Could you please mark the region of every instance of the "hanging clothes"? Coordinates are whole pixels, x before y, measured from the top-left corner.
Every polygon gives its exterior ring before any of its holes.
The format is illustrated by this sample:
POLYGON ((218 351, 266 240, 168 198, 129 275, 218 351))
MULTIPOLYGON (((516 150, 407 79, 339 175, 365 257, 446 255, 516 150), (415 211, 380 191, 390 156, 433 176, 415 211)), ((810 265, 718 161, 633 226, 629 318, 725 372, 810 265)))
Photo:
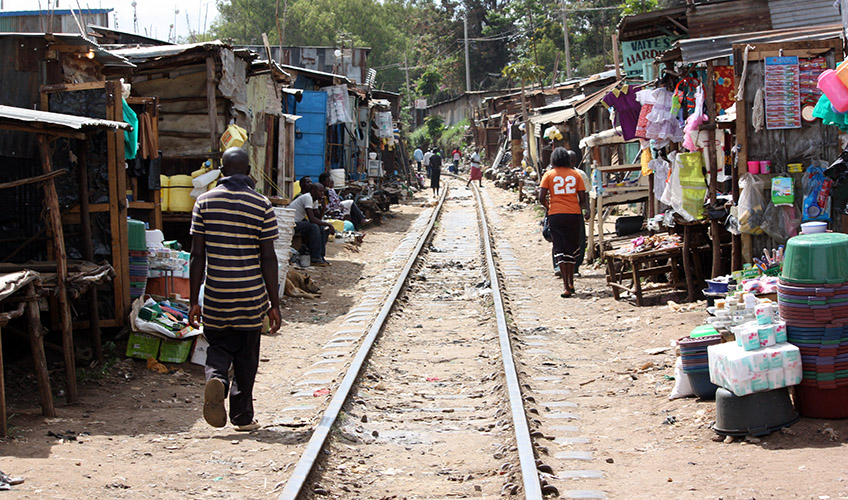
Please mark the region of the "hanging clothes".
POLYGON ((615 88, 606 95, 601 102, 609 109, 611 106, 615 111, 615 116, 622 131, 622 136, 626 142, 636 137, 636 130, 641 110, 641 104, 637 101, 636 97, 639 87, 625 84, 619 88, 615 88))
POLYGON ((124 132, 125 159, 130 160, 136 158, 138 147, 138 117, 134 110, 129 105, 125 99, 122 99, 123 121, 131 125, 133 130, 124 132))
POLYGON ((138 137, 140 149, 140 156, 145 159, 158 158, 158 138, 155 133, 151 116, 148 112, 143 112, 138 115, 138 137))

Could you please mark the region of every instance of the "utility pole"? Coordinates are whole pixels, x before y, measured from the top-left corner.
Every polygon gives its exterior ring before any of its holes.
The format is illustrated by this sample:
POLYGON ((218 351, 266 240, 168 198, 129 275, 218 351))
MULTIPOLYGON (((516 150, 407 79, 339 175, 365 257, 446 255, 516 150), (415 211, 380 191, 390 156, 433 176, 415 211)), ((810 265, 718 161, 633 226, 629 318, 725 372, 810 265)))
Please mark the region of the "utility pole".
POLYGON ((572 70, 570 53, 570 49, 569 34, 567 22, 567 13, 565 0, 562 0, 562 27, 564 39, 565 60, 566 66, 566 75, 567 79, 570 79, 572 75, 572 70))
POLYGON ((464 19, 464 25, 465 59, 466 81, 466 92, 471 91, 470 66, 469 55, 468 24, 468 17, 466 11, 466 15, 464 19))

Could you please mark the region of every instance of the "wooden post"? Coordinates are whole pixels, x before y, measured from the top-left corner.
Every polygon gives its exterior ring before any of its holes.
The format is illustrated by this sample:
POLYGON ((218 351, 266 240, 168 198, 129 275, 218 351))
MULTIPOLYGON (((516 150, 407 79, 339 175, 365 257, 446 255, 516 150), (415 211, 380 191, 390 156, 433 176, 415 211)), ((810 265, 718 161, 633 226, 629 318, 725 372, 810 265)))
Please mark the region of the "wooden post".
POLYGON ((694 281, 692 275, 691 236, 691 225, 687 223, 683 225, 684 229, 682 253, 684 270, 687 287, 687 301, 691 302, 695 300, 695 292, 694 281))
MULTIPOLYGON (((737 154, 737 160, 731 170, 732 182, 732 194, 733 206, 737 206, 740 197, 739 186, 740 169, 747 166, 747 102, 744 98, 737 102, 736 136, 739 147, 737 154)), ((742 240, 741 235, 732 235, 732 251, 731 270, 738 270, 742 269, 742 240)), ((744 56, 743 45, 735 45, 733 48, 735 67, 740 71, 734 71, 738 82, 741 77, 741 69, 744 65, 741 59, 744 56)))
POLYGON ((218 121, 216 95, 216 71, 215 58, 211 56, 206 58, 207 82, 207 103, 210 132, 210 151, 214 152, 219 150, 218 141, 218 121))
MULTIPOLYGON (((82 230, 83 257, 90 262, 94 262, 94 257, 89 202, 89 184, 87 168, 88 138, 80 142, 78 153, 79 187, 80 205, 80 222, 82 230)), ((103 363, 101 334, 98 305, 98 294, 96 285, 91 285, 88 292, 88 304, 91 339, 95 356, 98 362, 103 363)))
MULTIPOLYGON (((114 287, 116 319, 121 326, 129 314, 131 305, 130 297, 128 238, 126 183, 126 179, 124 151, 124 132, 118 131, 107 131, 108 157, 107 155, 108 169, 110 226, 112 232, 111 243, 111 249, 113 260, 112 265, 116 273, 116 278, 114 287)), ((116 121, 122 121, 123 113, 121 95, 121 88, 118 81, 108 81, 106 85, 106 119, 116 121)))
MULTIPOLYGON (((53 179, 43 183, 45 198, 45 202, 48 213, 48 223, 53 241, 54 257, 56 263, 57 287, 60 321, 62 333, 65 369, 67 379, 66 394, 67 403, 73 403, 77 401, 77 392, 75 366, 75 356, 70 306, 67 294, 67 259, 58 197, 53 179)), ((45 174, 52 172, 52 165, 47 136, 39 135, 38 140, 41 156, 43 170, 45 174)))
POLYGON ((617 34, 612 34, 612 44, 613 56, 616 80, 621 80, 622 78, 619 57, 618 38, 617 34))
POLYGON ((41 326, 40 314, 35 285, 31 283, 26 288, 26 296, 30 299, 26 305, 26 315, 30 342, 34 365, 34 369, 38 385, 41 403, 42 415, 51 419, 56 416, 52 395, 44 347, 42 325, 41 326))
MULTIPOLYGON (((705 105, 708 118, 708 145, 707 149, 709 161, 709 209, 717 208, 717 170, 718 166, 716 145, 715 122, 716 112, 714 94, 715 89, 714 74, 714 65, 711 59, 707 64, 707 72, 705 105)), ((721 256, 720 233, 720 225, 718 221, 710 217, 710 232, 712 243, 712 260, 711 277, 714 278, 721 274, 721 256)))

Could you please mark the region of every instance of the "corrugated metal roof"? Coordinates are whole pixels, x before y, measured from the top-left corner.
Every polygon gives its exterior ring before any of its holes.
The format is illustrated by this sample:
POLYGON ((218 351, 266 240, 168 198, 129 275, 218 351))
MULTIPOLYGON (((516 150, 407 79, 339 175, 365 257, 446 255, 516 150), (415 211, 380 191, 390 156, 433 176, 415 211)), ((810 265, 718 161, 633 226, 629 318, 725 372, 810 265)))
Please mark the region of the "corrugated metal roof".
POLYGON ((17 11, 6 11, 0 12, 0 17, 34 16, 38 16, 51 14, 55 16, 64 15, 77 15, 110 14, 114 9, 112 8, 88 8, 72 11, 70 9, 60 10, 53 10, 49 11, 43 10, 17 11))
POLYGON ((106 50, 96 43, 83 38, 80 34, 68 33, 30 33, 2 32, 0 37, 31 38, 42 38, 49 41, 54 41, 71 46, 89 47, 94 52, 94 60, 99 62, 105 66, 109 66, 126 67, 131 68, 135 66, 125 58, 112 52, 106 50))
POLYGON ((804 0, 801 5, 797 0, 769 0, 769 7, 773 29, 779 29, 832 24, 839 19, 840 13, 832 0, 804 0))
POLYGON ((732 55, 732 45, 744 43, 754 44, 759 43, 774 43, 809 40, 822 40, 841 37, 842 24, 831 24, 829 25, 755 32, 721 36, 679 40, 671 50, 680 49, 682 59, 684 63, 696 63, 726 57, 732 55))
POLYGON ((687 6, 680 6, 633 15, 623 16, 620 21, 617 28, 620 41, 638 40, 669 35, 669 32, 686 35, 679 25, 685 26, 687 22, 686 16, 687 6))
POLYGON ((549 112, 559 110, 570 106, 577 102, 582 101, 586 97, 583 93, 563 100, 558 100, 547 105, 542 107, 535 108, 535 112, 542 113, 549 112))
POLYGON ((578 116, 582 116, 603 99, 619 82, 617 81, 593 94, 575 106, 575 110, 578 116))
POLYGON ((93 118, 50 112, 0 105, 0 121, 10 121, 28 123, 36 122, 64 128, 78 129, 89 128, 110 128, 124 130, 132 130, 132 126, 127 123, 93 118))
POLYGON ((343 75, 336 74, 294 66, 283 64, 279 64, 279 67, 288 72, 294 72, 302 74, 308 77, 310 76, 328 79, 338 79, 344 83, 352 83, 350 79, 343 75))
POLYGON ((196 50, 201 51, 208 51, 215 48, 231 47, 219 40, 204 42, 189 44, 167 45, 163 45, 144 47, 127 48, 112 50, 113 53, 126 58, 131 61, 142 61, 159 57, 173 56, 196 50))
POLYGON ((556 124, 565 122, 576 116, 576 111, 570 107, 562 110, 531 116, 527 119, 535 125, 556 124))

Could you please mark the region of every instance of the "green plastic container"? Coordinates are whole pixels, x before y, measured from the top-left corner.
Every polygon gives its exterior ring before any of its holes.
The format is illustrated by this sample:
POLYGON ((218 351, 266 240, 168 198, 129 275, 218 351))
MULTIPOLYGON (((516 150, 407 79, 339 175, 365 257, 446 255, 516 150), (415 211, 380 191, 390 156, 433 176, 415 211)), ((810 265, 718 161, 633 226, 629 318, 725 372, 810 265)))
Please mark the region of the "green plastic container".
POLYGON ((718 335, 720 333, 711 325, 702 325, 697 327, 690 332, 690 338, 700 338, 702 337, 718 335))
POLYGON ((799 235, 788 240, 781 276, 782 280, 790 283, 809 284, 832 284, 848 282, 848 235, 841 233, 821 233, 819 234, 799 235))
POLYGON ((160 362, 177 363, 182 363, 186 361, 192 349, 195 338, 192 338, 187 340, 167 339, 162 340, 158 358, 160 362))
POLYGON ((143 359, 156 358, 162 341, 160 338, 149 334, 137 332, 132 332, 129 338, 125 355, 128 357, 143 359))
POLYGON ((128 218, 127 222, 128 224, 128 249, 131 251, 147 251, 146 232, 145 222, 128 218))

